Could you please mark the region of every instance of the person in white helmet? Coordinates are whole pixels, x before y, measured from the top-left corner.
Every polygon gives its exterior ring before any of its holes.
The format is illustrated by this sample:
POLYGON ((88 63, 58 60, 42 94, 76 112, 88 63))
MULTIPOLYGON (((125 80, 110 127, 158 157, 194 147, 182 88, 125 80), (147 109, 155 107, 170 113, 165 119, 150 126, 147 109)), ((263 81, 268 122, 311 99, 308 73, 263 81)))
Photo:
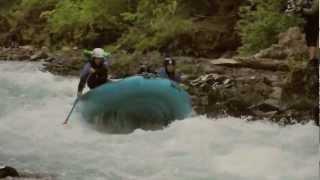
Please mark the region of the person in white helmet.
POLYGON ((92 52, 91 58, 90 58, 88 63, 86 63, 80 74, 80 81, 78 87, 78 97, 82 96, 82 92, 86 84, 87 84, 90 89, 93 89, 99 86, 108 82, 108 75, 109 61, 105 58, 107 58, 106 55, 108 55, 104 50, 100 48, 95 48, 92 52))

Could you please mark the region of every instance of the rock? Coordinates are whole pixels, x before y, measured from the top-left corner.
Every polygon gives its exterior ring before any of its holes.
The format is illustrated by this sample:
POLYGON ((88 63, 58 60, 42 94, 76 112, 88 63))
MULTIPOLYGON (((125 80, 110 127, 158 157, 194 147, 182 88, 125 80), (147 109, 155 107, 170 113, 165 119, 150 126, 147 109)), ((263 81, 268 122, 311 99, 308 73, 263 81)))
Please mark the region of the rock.
POLYGON ((223 84, 226 85, 230 84, 232 81, 231 79, 227 79, 225 80, 224 80, 223 84))
POLYGON ((72 50, 68 52, 63 52, 61 51, 53 56, 48 56, 47 58, 43 58, 45 62, 42 71, 48 71, 55 74, 64 75, 77 75, 78 77, 79 72, 83 66, 85 62, 83 59, 82 55, 82 51, 74 51, 72 50))
POLYGON ((205 106, 209 104, 208 102, 208 98, 209 97, 205 96, 200 98, 202 99, 199 101, 201 101, 201 105, 204 105, 205 106))
POLYGON ((16 169, 8 166, 3 166, 5 167, 0 167, 0 178, 13 177, 19 177, 19 174, 16 169))
POLYGON ((61 52, 69 52, 73 49, 67 46, 63 46, 61 50, 63 51, 61 52))
POLYGON ((307 53, 308 49, 306 45, 304 33, 302 31, 299 27, 291 27, 293 28, 289 28, 286 32, 279 34, 279 43, 278 41, 279 46, 283 48, 288 55, 288 57, 298 58, 300 59, 304 55, 307 53))
POLYGON ((309 62, 307 66, 303 68, 304 67, 297 67, 293 69, 291 73, 288 73, 288 77, 283 88, 283 92, 281 98, 281 103, 285 105, 288 109, 298 112, 293 115, 300 119, 299 120, 303 117, 309 116, 318 123, 319 119, 319 65, 315 62, 309 62))
POLYGON ((201 76, 196 79, 191 81, 190 83, 192 86, 205 87, 215 87, 221 85, 229 85, 231 83, 231 79, 227 79, 227 77, 222 75, 216 74, 209 74, 201 76))
MULTIPOLYGON (((194 104, 198 113, 204 113, 213 118, 226 113, 233 116, 248 116, 252 115, 258 117, 273 118, 280 108, 279 101, 279 89, 281 92, 281 87, 273 87, 273 84, 279 83, 283 81, 285 72, 272 69, 272 71, 257 67, 252 63, 248 63, 242 60, 226 59, 221 58, 216 60, 209 60, 210 64, 208 66, 211 72, 216 72, 202 75, 190 81, 191 87, 190 85, 189 92, 197 98, 194 98, 194 104), (204 103, 202 97, 208 97, 208 102, 204 103), (275 102, 266 101, 266 99, 274 100, 275 102), (253 103, 258 107, 251 107, 253 103), (215 70, 218 66, 218 71, 215 70)), ((261 64, 267 64, 266 59, 260 61, 259 59, 250 59, 261 64)), ((271 63, 275 62, 274 67, 278 62, 285 63, 286 61, 271 60, 273 61, 271 63)))
POLYGON ((233 67, 241 64, 241 62, 239 62, 233 59, 219 58, 221 59, 218 59, 210 61, 211 64, 214 65, 230 66, 233 67))
POLYGON ((30 45, 24 45, 26 46, 21 46, 19 47, 20 49, 32 52, 36 49, 32 46, 30 45))
POLYGON ((44 61, 48 63, 55 61, 55 58, 51 57, 49 57, 44 60, 44 61))
POLYGON ((300 68, 295 68, 289 75, 288 73, 288 77, 284 87, 284 92, 282 98, 283 101, 297 101, 292 97, 303 95, 301 96, 305 96, 306 91, 308 91, 309 90, 305 88, 308 82, 307 79, 308 79, 307 74, 308 74, 306 69, 300 68))
POLYGON ((41 51, 46 54, 49 54, 50 52, 49 48, 45 46, 43 46, 42 48, 41 46, 41 51))
POLYGON ((287 52, 285 52, 281 46, 277 45, 272 45, 271 47, 260 51, 252 57, 259 59, 260 58, 279 59, 286 59, 288 56, 287 52))
POLYGON ((28 55, 19 55, 21 56, 14 57, 13 60, 17 60, 22 61, 30 60, 31 57, 28 55))
POLYGON ((37 52, 30 57, 31 62, 32 61, 36 61, 41 59, 45 59, 49 56, 42 51, 39 51, 37 52))
POLYGON ((263 76, 263 79, 264 83, 265 83, 273 87, 280 87, 283 82, 281 81, 283 81, 285 76, 282 75, 282 73, 270 73, 268 74, 263 74, 266 76, 263 76))
POLYGON ((226 108, 225 110, 229 115, 239 117, 243 116, 247 116, 252 115, 252 111, 248 108, 248 104, 240 97, 234 97, 225 102, 224 105, 226 108))
POLYGON ((224 53, 221 55, 221 58, 229 58, 229 59, 233 57, 236 53, 233 51, 228 51, 224 53))
POLYGON ((185 82, 189 80, 190 79, 190 75, 184 74, 182 74, 181 77, 182 82, 185 82))
POLYGON ((202 74, 208 74, 212 73, 219 74, 225 74, 229 72, 231 70, 227 68, 226 67, 213 65, 209 64, 210 65, 205 65, 203 68, 202 66, 203 70, 201 73, 202 74))
POLYGON ((211 65, 218 66, 223 66, 237 68, 249 68, 258 70, 279 71, 289 71, 289 69, 288 62, 286 61, 274 59, 259 58, 259 59, 252 57, 242 58, 244 57, 236 57, 232 59, 219 58, 221 59, 211 60, 210 63, 211 65))
POLYGON ((254 115, 259 117, 260 118, 266 118, 270 119, 274 117, 275 117, 275 115, 279 112, 277 111, 273 111, 265 112, 258 110, 257 110, 253 111, 253 113, 254 115))
POLYGON ((278 87, 273 87, 273 89, 272 87, 273 91, 269 96, 269 98, 280 100, 282 95, 282 88, 278 87))
POLYGON ((266 100, 256 105, 250 107, 250 109, 254 110, 258 110, 264 112, 277 111, 281 110, 280 109, 279 101, 277 100, 271 99, 267 99, 269 100, 266 100))
POLYGON ((289 71, 289 69, 288 62, 286 61, 276 59, 260 58, 255 58, 251 57, 245 58, 238 57, 237 59, 242 62, 241 63, 240 66, 242 67, 246 67, 254 69, 258 69, 272 71, 289 71))
POLYGON ((278 43, 273 45, 269 48, 262 50, 253 56, 255 58, 259 58, 257 59, 263 58, 274 59, 283 60, 293 58, 293 59, 297 58, 300 59, 306 54, 307 50, 307 48, 304 36, 300 28, 296 27, 291 27, 293 28, 290 28, 285 32, 279 34, 279 39, 278 43))

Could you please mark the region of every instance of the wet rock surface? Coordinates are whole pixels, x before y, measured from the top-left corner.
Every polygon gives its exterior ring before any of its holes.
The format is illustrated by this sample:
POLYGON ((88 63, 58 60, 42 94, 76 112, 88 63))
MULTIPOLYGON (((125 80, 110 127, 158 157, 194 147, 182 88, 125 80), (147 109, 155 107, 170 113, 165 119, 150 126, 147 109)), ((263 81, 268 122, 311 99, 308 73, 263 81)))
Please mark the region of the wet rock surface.
POLYGON ((205 66, 202 68, 204 73, 193 79, 189 79, 189 92, 192 94, 194 106, 197 112, 214 117, 218 117, 222 114, 226 114, 239 117, 244 116, 248 116, 250 120, 268 119, 281 124, 307 123, 311 120, 318 122, 319 116, 319 111, 318 107, 319 103, 319 65, 317 61, 310 62, 305 58, 307 49, 304 40, 304 36, 298 28, 291 28, 286 32, 279 35, 279 42, 268 49, 262 51, 257 54, 250 57, 239 57, 201 60, 206 63, 197 62, 205 66))
POLYGON ((32 174, 31 172, 22 170, 18 172, 18 171, 16 168, 8 166, 3 166, 1 167, 0 168, 0 179, 9 180, 53 180, 57 179, 57 176, 51 174, 35 173, 33 172, 32 174))
POLYGON ((0 179, 10 177, 18 177, 20 176, 16 169, 12 167, 6 166, 2 166, 4 167, 0 167, 0 179))

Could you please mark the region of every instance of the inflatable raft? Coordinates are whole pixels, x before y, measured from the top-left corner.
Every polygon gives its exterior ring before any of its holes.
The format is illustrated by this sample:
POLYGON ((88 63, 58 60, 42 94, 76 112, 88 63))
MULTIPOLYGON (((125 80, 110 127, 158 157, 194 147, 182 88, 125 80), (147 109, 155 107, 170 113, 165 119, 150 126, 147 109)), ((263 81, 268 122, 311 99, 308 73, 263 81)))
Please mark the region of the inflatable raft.
POLYGON ((191 115, 192 110, 190 98, 187 92, 182 89, 178 84, 169 80, 150 75, 143 76, 135 76, 123 79, 116 82, 110 82, 86 93, 80 100, 80 110, 85 120, 94 125, 100 129, 106 129, 114 133, 130 132, 138 128, 147 129, 151 129, 165 126, 175 120, 181 120, 191 115))

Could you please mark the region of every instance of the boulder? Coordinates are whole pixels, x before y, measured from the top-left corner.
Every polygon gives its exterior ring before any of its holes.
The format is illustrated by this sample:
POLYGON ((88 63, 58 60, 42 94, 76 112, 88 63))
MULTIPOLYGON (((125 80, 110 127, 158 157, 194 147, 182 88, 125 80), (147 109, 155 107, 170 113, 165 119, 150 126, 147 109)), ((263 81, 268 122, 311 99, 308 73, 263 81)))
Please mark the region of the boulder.
POLYGON ((48 58, 48 56, 45 52, 41 51, 37 51, 37 52, 33 54, 30 58, 30 61, 35 61, 48 58))
POLYGON ((279 39, 278 43, 271 46, 270 48, 264 49, 259 52, 252 57, 259 59, 264 58, 271 59, 286 60, 292 58, 296 58, 301 59, 301 57, 305 56, 307 51, 307 45, 306 47, 305 37, 302 31, 299 27, 293 27, 284 32, 279 34, 279 39))
POLYGON ((4 167, 0 167, 0 178, 13 177, 19 177, 19 173, 18 172, 15 168, 7 166, 2 166, 4 167))
POLYGON ((20 49, 31 52, 35 51, 35 48, 33 46, 29 45, 25 45, 23 46, 19 46, 20 49))
POLYGON ((254 112, 253 110, 253 114, 258 117, 255 117, 260 119, 262 118, 266 118, 271 119, 275 117, 278 112, 279 111, 272 111, 264 112, 259 110, 255 110, 254 112))
POLYGON ((272 89, 274 90, 272 92, 269 96, 269 98, 280 100, 282 95, 282 88, 278 87, 274 87, 272 89))
POLYGON ((221 59, 218 59, 210 61, 211 64, 214 65, 227 66, 232 67, 236 67, 236 66, 241 64, 241 62, 237 61, 238 60, 223 58, 219 58, 221 59))
POLYGON ((260 103, 259 103, 256 105, 251 106, 250 109, 254 110, 258 110, 263 112, 267 112, 276 111, 276 112, 280 110, 280 104, 279 100, 272 99, 268 99, 264 101, 260 103))
POLYGON ((289 109, 295 111, 299 116, 302 114, 307 114, 318 123, 319 117, 319 67, 318 62, 314 61, 312 62, 308 62, 307 66, 303 67, 297 67, 291 71, 288 75, 288 77, 285 83, 281 97, 281 103, 285 105, 289 109))
POLYGON ((250 57, 242 58, 244 57, 236 57, 232 59, 230 59, 222 58, 210 61, 210 64, 214 66, 223 66, 237 68, 249 68, 259 70, 278 71, 289 71, 289 69, 288 62, 286 61, 275 59, 260 58, 250 57))

